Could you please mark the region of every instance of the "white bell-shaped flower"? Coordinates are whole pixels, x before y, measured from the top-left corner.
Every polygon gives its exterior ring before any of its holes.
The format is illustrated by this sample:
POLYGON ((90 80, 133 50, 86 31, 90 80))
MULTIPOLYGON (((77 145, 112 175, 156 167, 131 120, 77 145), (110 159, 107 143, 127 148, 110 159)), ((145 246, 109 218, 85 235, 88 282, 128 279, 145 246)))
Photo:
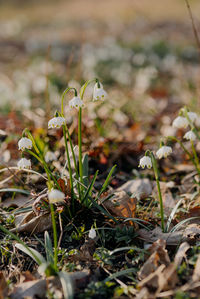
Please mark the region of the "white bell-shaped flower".
POLYGON ((107 93, 103 88, 103 86, 100 82, 100 87, 98 87, 98 83, 96 83, 94 87, 93 96, 93 101, 101 100, 105 100, 105 98, 107 97, 107 93))
POLYGON ((19 150, 23 150, 22 151, 26 149, 31 149, 32 147, 32 142, 29 138, 25 137, 22 137, 18 142, 18 146, 19 150))
POLYGON ((19 160, 17 164, 17 167, 20 169, 30 169, 31 167, 31 161, 29 159, 23 158, 19 160))
POLYGON ((57 160, 57 158, 54 152, 50 151, 47 151, 46 155, 45 153, 45 162, 47 163, 57 160))
POLYGON ((195 112, 187 112, 187 114, 189 118, 192 123, 196 121, 198 116, 197 115, 195 112))
POLYGON ((194 132, 191 130, 187 132, 186 133, 183 138, 186 138, 184 139, 192 141, 196 140, 196 136, 194 132))
POLYGON ((173 127, 176 128, 186 128, 188 125, 188 121, 185 117, 181 116, 177 116, 179 117, 175 118, 172 124, 173 127))
POLYGON ((164 157, 165 158, 171 154, 172 152, 172 148, 169 146, 162 146, 162 148, 161 146, 157 152, 156 151, 156 156, 160 159, 164 157))
POLYGON ((141 158, 139 164, 138 168, 139 167, 142 167, 144 169, 146 167, 150 169, 151 167, 152 169, 152 162, 150 157, 149 156, 145 156, 141 158))
POLYGON ((95 229, 91 228, 89 232, 89 235, 88 235, 90 239, 95 239, 97 235, 96 236, 96 232, 95 229))
POLYGON ((69 102, 69 106, 70 108, 74 108, 79 109, 77 108, 82 108, 84 107, 84 103, 83 102, 80 98, 81 97, 76 96, 72 98, 69 102))
POLYGON ((55 117, 49 120, 48 125, 49 130, 51 128, 59 128, 63 125, 65 125, 66 121, 64 117, 58 117, 60 116, 56 117, 55 117))
POLYGON ((48 194, 49 203, 53 204, 55 203, 64 202, 65 196, 65 194, 59 190, 56 189, 52 189, 48 194))

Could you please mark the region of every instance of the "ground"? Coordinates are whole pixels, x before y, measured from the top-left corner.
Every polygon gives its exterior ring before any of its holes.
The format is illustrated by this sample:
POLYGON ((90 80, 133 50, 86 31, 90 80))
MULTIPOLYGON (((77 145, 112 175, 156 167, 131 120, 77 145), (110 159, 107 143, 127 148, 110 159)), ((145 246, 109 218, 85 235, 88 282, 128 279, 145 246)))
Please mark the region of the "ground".
MULTIPOLYGON (((199 138, 200 119, 199 112, 200 71, 198 42, 195 36, 191 18, 185 0, 168 0, 164 6, 162 1, 147 0, 71 1, 13 1, 0 2, 0 99, 0 230, 0 298, 59 298, 199 298, 200 257, 199 158, 200 147, 199 138), (73 89, 64 97, 63 116, 68 126, 55 129, 48 128, 48 121, 61 112, 61 96, 66 87, 74 87, 81 94, 80 89, 86 81, 97 77, 107 93, 105 100, 93 101, 95 81, 88 85, 83 97, 84 110, 70 109, 68 104, 75 94, 73 89), (33 149, 18 150, 18 143, 24 133, 32 141, 33 149), (50 204, 50 193, 51 189, 59 189, 64 199, 50 204), (171 146, 172 152, 158 160, 156 153, 162 145, 171 146), (16 163, 23 157, 31 160, 31 169, 20 170, 16 163), (187 127, 172 124, 179 114, 184 117, 187 127), (144 168, 141 159, 146 153, 154 167, 144 168), (194 140, 187 140, 185 134, 190 128, 194 135, 194 140), (53 152, 52 162, 47 157, 49 151, 53 152), (190 119, 190 112, 196 112, 194 119, 190 119), (162 202, 164 211, 162 219, 162 202)), ((200 2, 194 0, 189 2, 195 27, 199 31, 200 2)))

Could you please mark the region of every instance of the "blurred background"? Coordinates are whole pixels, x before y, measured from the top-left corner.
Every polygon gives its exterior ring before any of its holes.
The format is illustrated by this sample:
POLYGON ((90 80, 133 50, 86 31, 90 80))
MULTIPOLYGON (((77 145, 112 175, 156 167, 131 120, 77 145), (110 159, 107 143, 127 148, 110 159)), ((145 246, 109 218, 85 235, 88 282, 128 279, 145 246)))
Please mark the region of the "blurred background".
MULTIPOLYGON (((97 125, 100 135, 109 138, 122 138, 139 141, 145 138, 144 129, 156 129, 159 125, 159 133, 164 134, 170 133, 170 126, 172 118, 183 104, 188 104, 195 110, 199 101, 199 93, 200 75, 199 54, 192 29, 191 20, 184 0, 169 0, 165 1, 151 0, 44 0, 1 0, 0 6, 0 129, 13 132, 20 128, 19 115, 33 122, 36 127, 40 127, 43 120, 49 118, 60 105, 60 93, 69 85, 79 88, 85 80, 98 77, 103 84, 109 95, 108 101, 97 106, 92 104, 88 106, 86 115, 88 128, 97 125)), ((196 24, 199 29, 200 0, 189 0, 196 24)), ((91 99, 92 89, 88 91, 88 99, 91 99)), ((66 107, 66 116, 71 117, 66 107)))

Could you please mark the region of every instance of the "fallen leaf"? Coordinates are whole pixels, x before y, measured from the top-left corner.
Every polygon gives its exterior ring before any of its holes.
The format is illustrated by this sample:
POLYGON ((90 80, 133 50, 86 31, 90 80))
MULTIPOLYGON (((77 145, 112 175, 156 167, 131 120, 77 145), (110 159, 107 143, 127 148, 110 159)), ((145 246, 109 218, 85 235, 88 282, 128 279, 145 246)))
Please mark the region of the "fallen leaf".
POLYGON ((18 215, 17 215, 15 219, 16 226, 17 227, 10 230, 12 233, 19 232, 17 233, 23 232, 36 233, 43 232, 46 230, 50 229, 52 225, 50 212, 48 213, 37 216, 35 214, 33 211, 18 215))
POLYGON ((134 180, 130 180, 128 181, 117 189, 117 191, 124 191, 127 193, 128 193, 133 197, 137 198, 137 200, 143 199, 146 198, 152 194, 152 188, 151 183, 149 179, 136 179, 134 180))
POLYGON ((184 242, 189 242, 187 243, 192 244, 200 240, 200 225, 196 224, 188 224, 186 228, 178 230, 178 231, 166 233, 163 233, 160 227, 156 227, 154 230, 150 231, 143 229, 138 230, 137 232, 140 238, 148 242, 152 243, 159 239, 165 240, 167 245, 179 245, 184 242))
POLYGON ((0 272, 0 299, 3 299, 7 297, 8 290, 7 283, 4 276, 2 272, 0 272))
POLYGON ((129 218, 134 218, 136 210, 136 200, 135 198, 131 198, 125 191, 116 191, 113 195, 113 197, 103 202, 104 207, 113 215, 115 216, 129 218))

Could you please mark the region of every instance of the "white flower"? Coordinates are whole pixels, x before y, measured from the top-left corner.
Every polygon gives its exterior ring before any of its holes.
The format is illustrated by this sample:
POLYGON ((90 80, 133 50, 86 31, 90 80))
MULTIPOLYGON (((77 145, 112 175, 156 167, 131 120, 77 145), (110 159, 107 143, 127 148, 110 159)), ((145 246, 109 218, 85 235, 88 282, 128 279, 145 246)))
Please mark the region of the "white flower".
POLYGON ((144 169, 146 167, 150 169, 152 166, 152 162, 150 157, 146 156, 145 156, 141 158, 139 163, 139 167, 142 167, 144 169))
POLYGON ((187 132, 184 136, 185 139, 188 140, 193 141, 197 138, 196 137, 195 133, 191 130, 187 132))
POLYGON ((80 98, 81 97, 76 96, 70 100, 69 103, 69 107, 72 108, 83 108, 84 107, 84 103, 83 102, 80 98))
POLYGON ((23 158, 19 160, 17 164, 18 168, 21 169, 26 169, 27 167, 27 169, 31 168, 31 161, 25 158, 23 158))
POLYGON ((52 190, 48 193, 49 203, 54 204, 52 203, 64 202, 65 196, 65 194, 59 190, 55 189, 52 190))
POLYGON ((188 121, 185 117, 181 116, 177 116, 179 117, 175 118, 172 124, 173 127, 178 128, 186 128, 188 125, 188 121))
POLYGON ((45 154, 45 159, 46 163, 56 160, 57 160, 57 158, 54 152, 50 151, 47 151, 46 156, 45 154))
POLYGON ((195 112, 187 112, 187 114, 189 118, 192 123, 195 122, 198 116, 197 115, 195 112))
POLYGON ((50 119, 48 123, 48 128, 59 128, 66 123, 65 118, 63 117, 55 117, 51 119, 50 119))
POLYGON ((95 239, 96 237, 96 233, 95 229, 91 228, 89 232, 89 238, 91 239, 95 239))
POLYGON ((31 149, 32 147, 32 142, 29 138, 25 137, 22 137, 18 142, 18 146, 19 150, 31 149))
POLYGON ((162 148, 161 146, 157 152, 156 151, 156 156, 160 159, 164 157, 165 158, 171 154, 172 152, 172 148, 168 146, 162 146, 162 148))
POLYGON ((106 92, 103 88, 103 86, 100 82, 100 87, 98 87, 98 83, 96 83, 94 87, 93 96, 93 101, 101 100, 105 100, 106 96, 107 98, 107 94, 106 92))

